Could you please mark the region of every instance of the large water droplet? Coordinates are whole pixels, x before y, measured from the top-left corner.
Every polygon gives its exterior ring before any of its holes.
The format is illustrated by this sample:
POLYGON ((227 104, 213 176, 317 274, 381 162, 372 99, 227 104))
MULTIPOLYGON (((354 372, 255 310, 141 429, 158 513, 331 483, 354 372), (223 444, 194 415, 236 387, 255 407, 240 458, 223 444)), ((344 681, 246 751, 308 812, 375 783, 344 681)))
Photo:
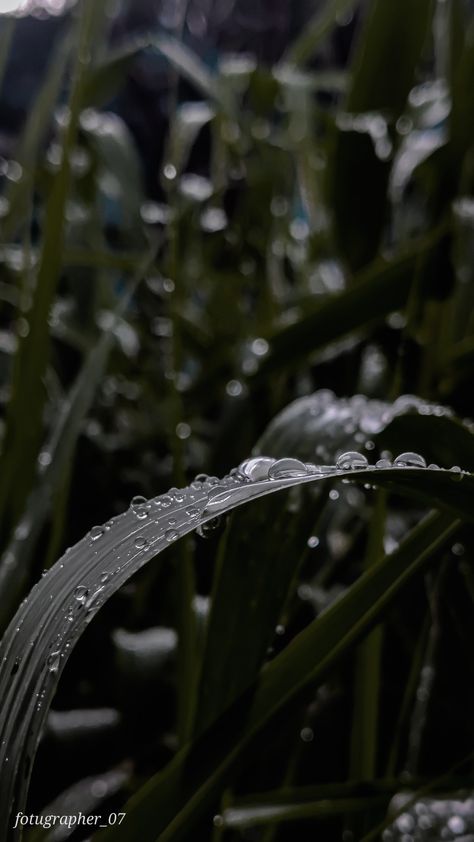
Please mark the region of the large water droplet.
POLYGON ((269 470, 275 462, 275 459, 262 456, 250 458, 241 463, 238 469, 241 476, 254 481, 266 480, 269 475, 269 470))
POLYGON ((221 517, 215 517, 205 523, 200 525, 196 530, 196 532, 200 537, 205 538, 209 537, 216 529, 218 529, 221 523, 221 517))
POLYGON ((135 495, 132 499, 130 504, 132 509, 134 509, 143 505, 146 505, 147 501, 147 500, 144 496, 140 495, 135 495))
POLYGON ((146 498, 141 495, 137 495, 132 498, 130 506, 132 511, 138 519, 143 519, 147 517, 149 512, 150 506, 146 498))
POLYGON ((57 672, 59 667, 61 655, 60 651, 53 651, 48 657, 47 661, 47 665, 49 672, 53 673, 57 672))
POLYGON ((87 587, 81 585, 77 587, 76 588, 74 592, 74 598, 79 602, 84 602, 89 592, 87 587))
POLYGON ((141 550, 145 548, 148 544, 148 542, 146 538, 142 536, 137 536, 134 541, 134 545, 137 549, 141 550))
POLYGON ((298 459, 288 458, 282 458, 273 463, 268 472, 269 479, 281 479, 302 476, 306 475, 308 472, 306 465, 298 459))
POLYGON ((104 529, 100 526, 95 526, 91 529, 90 533, 90 537, 92 541, 95 541, 102 537, 104 533, 104 529))
POLYGON ((364 455, 356 451, 349 451, 340 455, 336 462, 336 468, 343 470, 358 470, 366 468, 368 465, 368 460, 364 455))
POLYGON ((426 468, 426 462, 424 458, 419 454, 412 452, 406 452, 401 454, 395 458, 393 463, 394 467, 407 467, 426 468))
POLYGON ((459 482, 463 479, 463 474, 462 470, 459 466, 455 465, 450 468, 451 479, 454 481, 459 482))
POLYGON ((173 530, 167 530, 165 533, 165 538, 168 543, 174 542, 174 541, 178 539, 179 535, 177 531, 173 530))

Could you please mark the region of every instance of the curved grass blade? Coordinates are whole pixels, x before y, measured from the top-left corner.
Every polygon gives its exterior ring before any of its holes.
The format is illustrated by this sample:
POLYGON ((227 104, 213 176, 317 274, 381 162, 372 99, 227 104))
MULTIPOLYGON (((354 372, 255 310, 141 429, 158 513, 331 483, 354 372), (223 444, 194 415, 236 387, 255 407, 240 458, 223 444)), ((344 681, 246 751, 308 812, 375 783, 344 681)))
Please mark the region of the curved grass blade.
MULTIPOLYGON (((33 760, 43 724, 61 673, 75 643, 104 602, 145 563, 179 538, 215 517, 258 497, 292 486, 333 477, 354 478, 407 489, 411 483, 433 502, 457 508, 454 502, 462 498, 461 514, 473 513, 468 504, 474 497, 474 477, 462 474, 464 494, 456 496, 452 490, 460 487, 450 471, 394 467, 380 471, 373 467, 355 471, 326 466, 301 465, 289 471, 286 463, 261 458, 225 477, 221 480, 196 481, 187 488, 147 501, 143 498, 135 499, 128 511, 101 527, 94 527, 88 535, 66 553, 35 586, 12 620, 0 646, 0 708, 0 762, 3 778, 0 794, 0 825, 10 827, 10 816, 24 806, 33 760)), ((393 591, 394 581, 402 583, 408 569, 424 560, 432 547, 458 524, 451 516, 439 515, 433 527, 425 525, 409 545, 408 561, 405 550, 389 557, 387 565, 379 565, 362 579, 382 581, 381 604, 393 591), (398 564, 401 569, 393 581, 393 570, 398 571, 398 564)), ((254 703, 252 716, 257 732, 275 706, 275 699, 281 697, 281 701, 308 680, 306 666, 303 677, 298 672, 302 663, 292 660, 293 644, 278 659, 290 677, 284 694, 279 684, 282 674, 273 668, 267 670, 254 703)), ((366 616, 372 616, 374 603, 372 590, 366 616)), ((299 635, 301 651, 307 657, 305 638, 299 635)), ((353 635, 356 629, 352 619, 345 635, 353 635)), ((358 596, 358 611, 363 611, 364 601, 358 596)), ((322 641, 323 654, 327 655, 325 636, 322 641)), ((356 583, 350 594, 365 586, 356 583)), ((335 641, 335 650, 343 643, 335 641)))

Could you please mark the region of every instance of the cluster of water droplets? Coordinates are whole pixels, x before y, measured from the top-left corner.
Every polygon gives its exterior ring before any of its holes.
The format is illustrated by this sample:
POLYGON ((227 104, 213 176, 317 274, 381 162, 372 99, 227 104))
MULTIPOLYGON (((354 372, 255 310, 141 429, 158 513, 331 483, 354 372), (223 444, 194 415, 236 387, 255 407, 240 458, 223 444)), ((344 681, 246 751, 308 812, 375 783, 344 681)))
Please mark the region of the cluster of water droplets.
MULTIPOLYGON (((308 481, 341 476, 343 482, 348 481, 351 473, 367 472, 372 475, 374 470, 408 469, 427 470, 443 470, 437 465, 432 463, 428 465, 425 459, 421 454, 411 451, 403 452, 391 459, 384 457, 371 464, 363 453, 351 450, 341 453, 337 458, 334 465, 315 464, 288 457, 278 459, 262 455, 247 459, 227 477, 208 488, 207 501, 203 511, 203 516, 217 515, 232 506, 270 491, 269 485, 281 487, 293 484, 294 480, 308 481)), ((465 473, 460 467, 455 465, 448 469, 452 481, 461 481, 465 473)))
MULTIPOLYGON (((411 806, 407 803, 407 809, 399 814, 391 826, 382 833, 383 842, 444 842, 444 840, 458 840, 458 842, 471 842, 474 838, 474 798, 471 793, 471 797, 454 799, 432 798, 421 799, 411 806)), ((402 794, 396 795, 392 802, 392 807, 399 811, 410 798, 409 794, 402 794)))

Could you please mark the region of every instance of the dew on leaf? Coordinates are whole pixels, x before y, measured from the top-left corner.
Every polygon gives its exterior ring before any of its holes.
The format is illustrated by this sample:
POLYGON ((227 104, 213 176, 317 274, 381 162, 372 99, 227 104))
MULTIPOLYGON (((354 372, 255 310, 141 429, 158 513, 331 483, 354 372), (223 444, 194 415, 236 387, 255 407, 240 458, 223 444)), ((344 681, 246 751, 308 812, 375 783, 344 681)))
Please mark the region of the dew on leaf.
POLYGON ((357 470, 366 468, 368 465, 368 459, 363 455, 356 451, 349 451, 340 455, 336 462, 336 468, 343 470, 357 470))
POLYGON ((245 460, 239 467, 239 473, 245 478, 254 481, 266 480, 269 476, 269 472, 271 468, 276 462, 273 458, 262 456, 258 456, 245 460))
POLYGON ((297 477, 306 475, 308 472, 306 465, 298 459, 288 458, 282 458, 274 462, 270 467, 268 473, 269 478, 274 479, 279 479, 297 477))
POLYGON ((90 537, 92 541, 95 541, 99 539, 103 536, 104 532, 104 531, 103 527, 99 526, 95 526, 91 529, 90 533, 90 537))
POLYGON ((426 460, 419 454, 414 452, 405 452, 395 457, 393 464, 394 467, 406 467, 427 468, 426 460))

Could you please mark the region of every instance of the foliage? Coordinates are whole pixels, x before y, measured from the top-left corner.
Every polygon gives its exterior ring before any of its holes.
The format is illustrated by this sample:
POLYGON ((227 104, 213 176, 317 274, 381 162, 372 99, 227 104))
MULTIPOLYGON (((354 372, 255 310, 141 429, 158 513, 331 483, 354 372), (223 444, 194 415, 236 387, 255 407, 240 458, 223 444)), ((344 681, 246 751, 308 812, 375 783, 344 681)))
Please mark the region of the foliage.
MULTIPOLYGON (((334 466, 343 452, 360 451, 378 469, 331 471, 310 485, 293 476, 276 495, 249 503, 216 525, 210 514, 150 565, 131 568, 93 623, 87 623, 61 678, 33 768, 28 810, 56 813, 127 811, 126 821, 101 835, 111 840, 277 840, 341 840, 398 839, 394 821, 400 791, 451 799, 472 784, 473 421, 472 145, 473 21, 463 0, 348 3, 328 0, 275 66, 268 68, 250 56, 221 55, 211 69, 179 39, 155 31, 116 48, 107 47, 108 5, 82 0, 54 54, 12 160, 2 162, 0 285, 0 618, 2 633, 20 610, 3 643, 5 653, 23 610, 19 604, 35 583, 38 640, 25 670, 51 657, 47 620, 86 573, 85 545, 96 553, 91 524, 117 518, 137 493, 147 498, 186 486, 198 474, 223 476, 252 452, 334 466), (163 154, 156 161, 160 191, 147 185, 136 138, 113 104, 139 61, 168 70, 169 122, 163 154), (354 42, 348 67, 320 67, 319 59, 334 29, 347 26, 353 6, 354 42), (45 577, 40 574, 87 531, 86 539, 45 577)), ((29 702, 22 666, 14 680, 2 666, 3 711, 11 711, 10 689, 29 702)), ((132 509, 111 528, 117 542, 134 535, 132 509)), ((35 828, 27 839, 53 839, 53 832, 35 828)), ((27 738, 9 763, 25 763, 27 738)), ((3 48, 11 44, 12 25, 2 25, 3 48)))

